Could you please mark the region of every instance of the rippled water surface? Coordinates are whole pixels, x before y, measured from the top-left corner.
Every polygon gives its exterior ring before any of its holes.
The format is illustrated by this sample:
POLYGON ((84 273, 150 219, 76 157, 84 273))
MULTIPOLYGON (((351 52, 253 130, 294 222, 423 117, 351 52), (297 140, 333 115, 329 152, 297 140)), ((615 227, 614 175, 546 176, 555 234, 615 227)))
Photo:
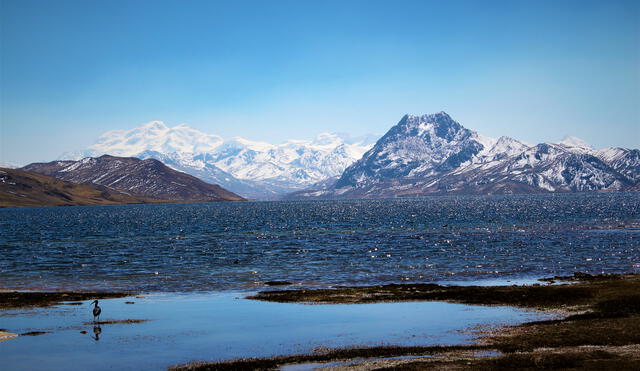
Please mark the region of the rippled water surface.
POLYGON ((4 288, 36 289, 91 288, 115 290, 122 289, 163 292, 239 290, 251 291, 266 281, 289 281, 298 285, 367 284, 402 282, 517 280, 575 272, 640 272, 640 197, 636 193, 519 196, 443 197, 420 199, 302 202, 264 202, 33 208, 0 209, 0 286, 4 288))

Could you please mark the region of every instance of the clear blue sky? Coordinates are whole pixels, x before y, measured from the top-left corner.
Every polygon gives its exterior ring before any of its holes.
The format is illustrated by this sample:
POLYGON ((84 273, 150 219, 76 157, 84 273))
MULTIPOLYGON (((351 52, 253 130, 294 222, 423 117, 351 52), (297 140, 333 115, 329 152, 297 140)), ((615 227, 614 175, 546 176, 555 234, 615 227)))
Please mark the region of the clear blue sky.
POLYGON ((533 143, 558 140, 567 135, 579 136, 597 147, 611 146, 640 147, 640 1, 515 1, 348 1, 157 1, 62 1, 0 0, 1 39, 0 90, 0 160, 19 163, 54 159, 63 151, 88 147, 102 131, 131 128, 149 120, 162 120, 173 126, 182 122, 209 133, 277 142, 292 138, 309 138, 322 131, 383 134, 406 113, 422 114, 445 110, 465 126, 491 136, 507 135, 533 143))

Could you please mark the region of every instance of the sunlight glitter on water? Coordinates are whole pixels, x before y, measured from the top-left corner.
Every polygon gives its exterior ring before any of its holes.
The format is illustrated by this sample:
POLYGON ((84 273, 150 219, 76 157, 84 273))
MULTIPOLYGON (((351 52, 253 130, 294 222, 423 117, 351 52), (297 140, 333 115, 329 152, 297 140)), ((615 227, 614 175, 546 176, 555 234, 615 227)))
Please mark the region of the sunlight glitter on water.
POLYGON ((302 286, 458 281, 514 280, 571 274, 575 271, 598 273, 639 272, 640 250, 640 198, 635 194, 559 194, 549 195, 438 197, 421 199, 303 202, 269 202, 107 206, 87 207, 0 209, 1 284, 4 288, 25 289, 91 289, 166 292, 238 290, 254 290, 266 281, 290 281, 302 286))

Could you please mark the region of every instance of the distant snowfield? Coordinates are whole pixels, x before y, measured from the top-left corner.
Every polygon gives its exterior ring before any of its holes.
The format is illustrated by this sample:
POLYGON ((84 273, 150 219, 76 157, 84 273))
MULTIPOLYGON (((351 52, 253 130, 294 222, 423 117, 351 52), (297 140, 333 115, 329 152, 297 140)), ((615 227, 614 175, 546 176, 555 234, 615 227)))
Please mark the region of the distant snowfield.
POLYGON ((229 190, 247 197, 261 199, 277 198, 281 194, 303 189, 313 184, 341 174, 346 167, 362 157, 365 152, 373 146, 378 137, 373 135, 359 137, 330 133, 322 133, 312 140, 288 140, 281 144, 253 141, 238 136, 226 140, 217 135, 205 133, 185 125, 170 127, 161 121, 151 121, 133 129, 109 131, 101 135, 94 144, 85 150, 64 153, 58 160, 74 160, 106 154, 120 156, 158 159, 174 169, 188 173, 211 183, 218 184, 229 190))

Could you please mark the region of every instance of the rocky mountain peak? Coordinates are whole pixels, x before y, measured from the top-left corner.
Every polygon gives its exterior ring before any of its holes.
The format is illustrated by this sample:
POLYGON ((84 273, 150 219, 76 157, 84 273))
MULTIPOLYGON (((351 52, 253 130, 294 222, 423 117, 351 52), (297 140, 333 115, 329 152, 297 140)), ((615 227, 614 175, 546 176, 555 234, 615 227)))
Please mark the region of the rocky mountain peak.
POLYGON ((405 114, 398 124, 399 125, 413 126, 420 125, 445 126, 460 126, 456 121, 454 121, 446 112, 442 111, 434 114, 417 115, 405 114))
POLYGON ((416 123, 417 122, 442 122, 453 121, 451 117, 445 111, 441 111, 436 113, 419 115, 407 114, 404 115, 400 122, 416 123))
POLYGON ((293 198, 357 198, 415 196, 433 194, 470 194, 567 192, 636 190, 640 188, 640 151, 636 149, 611 148, 595 151, 582 139, 570 137, 559 143, 541 143, 533 146, 505 136, 496 139, 485 137, 461 125, 444 112, 426 115, 406 115, 381 138, 362 158, 346 169, 333 185, 326 184, 294 194, 293 198))
POLYGON ((406 115, 379 140, 372 149, 365 154, 361 159, 346 169, 336 184, 337 187, 360 186, 398 177, 415 177, 447 171, 473 159, 484 147, 476 133, 465 128, 444 112, 419 116, 413 115, 406 115))
POLYGON ((463 135, 472 133, 450 117, 447 113, 442 111, 434 114, 419 115, 408 115, 403 116, 399 123, 386 134, 393 138, 399 136, 409 136, 422 137, 428 142, 433 142, 436 137, 444 140, 448 142, 458 139, 462 129, 463 135))

